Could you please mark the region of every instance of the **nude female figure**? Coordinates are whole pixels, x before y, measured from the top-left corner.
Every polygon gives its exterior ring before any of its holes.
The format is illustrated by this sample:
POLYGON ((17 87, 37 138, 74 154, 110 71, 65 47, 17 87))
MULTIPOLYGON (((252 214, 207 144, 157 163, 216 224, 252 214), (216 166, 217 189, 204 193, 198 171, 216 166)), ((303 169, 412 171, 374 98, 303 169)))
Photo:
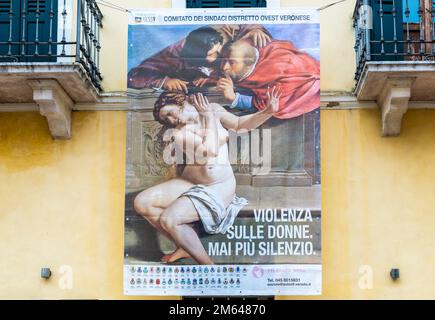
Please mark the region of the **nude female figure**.
POLYGON ((212 195, 217 204, 221 204, 226 208, 237 204, 235 193, 236 187, 236 180, 228 156, 228 130, 239 132, 248 131, 256 128, 272 117, 277 110, 281 90, 275 87, 268 91, 268 105, 266 109, 256 113, 239 117, 230 113, 218 104, 208 102, 207 98, 200 93, 191 97, 190 101, 184 93, 172 92, 165 92, 160 96, 155 105, 154 115, 157 120, 172 129, 173 142, 186 154, 186 165, 181 176, 162 183, 147 189, 138 194, 134 201, 134 207, 137 212, 146 219, 159 231, 175 243, 178 249, 161 259, 165 262, 173 262, 181 258, 191 257, 201 264, 213 264, 212 260, 201 243, 199 237, 190 224, 201 219, 207 232, 212 233, 220 232, 222 225, 206 226, 205 220, 209 215, 194 204, 194 198, 184 194, 201 186, 206 193, 212 195))

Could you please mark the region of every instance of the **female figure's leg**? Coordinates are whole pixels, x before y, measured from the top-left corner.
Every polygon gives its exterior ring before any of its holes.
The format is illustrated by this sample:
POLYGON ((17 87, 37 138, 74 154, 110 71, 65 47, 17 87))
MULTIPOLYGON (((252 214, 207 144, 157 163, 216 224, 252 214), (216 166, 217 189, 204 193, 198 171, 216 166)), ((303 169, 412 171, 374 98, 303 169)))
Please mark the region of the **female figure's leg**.
MULTIPOLYGON (((160 218, 165 209, 169 207, 180 195, 190 189, 194 185, 186 180, 179 178, 175 178, 144 190, 137 195, 134 201, 134 207, 137 213, 144 217, 147 221, 168 238, 175 243, 176 242, 166 230, 161 227, 160 218)), ((188 257, 190 255, 181 248, 178 248, 175 252, 169 255, 166 255, 161 259, 165 262, 172 262, 181 258, 188 257)))
MULTIPOLYGON (((189 224, 200 219, 195 207, 192 202, 188 197, 181 197, 177 199, 168 207, 164 211, 160 216, 159 221, 162 227, 178 245, 178 246, 186 251, 200 264, 213 264, 213 262, 204 248, 197 234, 189 224)), ((225 206, 228 206, 234 197, 235 181, 234 179, 229 179, 225 181, 217 184, 208 185, 208 187, 216 192, 222 199, 225 206)))
POLYGON ((167 208, 160 217, 160 221, 161 225, 172 238, 174 239, 178 246, 183 248, 200 264, 214 264, 204 248, 197 234, 189 224, 199 220, 199 216, 191 200, 186 197, 180 197, 167 208))

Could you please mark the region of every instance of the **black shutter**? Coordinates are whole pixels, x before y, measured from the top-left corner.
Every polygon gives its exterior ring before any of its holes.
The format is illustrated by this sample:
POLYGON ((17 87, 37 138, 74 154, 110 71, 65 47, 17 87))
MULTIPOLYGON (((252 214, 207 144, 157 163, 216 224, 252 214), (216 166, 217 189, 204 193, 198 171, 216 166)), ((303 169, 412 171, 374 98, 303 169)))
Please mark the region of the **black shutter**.
POLYGON ((226 5, 226 0, 187 0, 186 3, 186 7, 189 8, 215 8, 224 7, 225 3, 226 5))
POLYGON ((266 0, 227 0, 227 7, 241 8, 246 7, 266 7, 266 0))
POLYGON ((227 8, 260 7, 266 7, 266 0, 186 0, 186 7, 189 8, 227 8))
MULTIPOLYGON (((394 41, 394 28, 393 5, 393 0, 373 0, 371 1, 373 17, 373 28, 371 32, 371 40, 380 41, 381 39, 381 24, 380 13, 381 5, 382 3, 383 17, 382 25, 383 31, 383 41, 389 41, 389 43, 384 43, 384 53, 393 54, 395 49, 394 41)), ((396 41, 403 41, 404 36, 403 25, 403 15, 402 0, 394 0, 394 3, 396 11, 396 41)), ((372 59, 378 61, 384 60, 388 61, 399 60, 403 60, 403 55, 377 55, 382 53, 382 45, 379 41, 375 43, 372 43, 371 50, 371 54, 376 54, 372 59)), ((397 43, 397 53, 403 54, 403 42, 401 43, 397 43)))
MULTIPOLYGON (((33 42, 37 41, 42 43, 37 43, 26 46, 25 55, 33 55, 33 57, 28 57, 23 61, 30 62, 55 62, 56 58, 46 56, 50 54, 56 56, 56 45, 46 43, 50 40, 54 42, 57 41, 57 12, 58 0, 22 0, 22 6, 26 6, 27 13, 26 26, 26 30, 24 30, 24 37, 26 41, 33 42), (52 14, 52 21, 50 21, 50 14, 52 14), (43 57, 38 57, 38 55, 43 55, 43 57)), ((22 29, 20 37, 23 37, 23 31, 22 29)))
POLYGON ((0 0, 0 62, 13 62, 14 60, 10 58, 7 58, 8 54, 14 55, 18 55, 18 45, 10 45, 7 43, 9 40, 14 41, 19 41, 20 17, 20 2, 16 0, 0 0), (10 29, 10 13, 12 13, 12 29, 10 29))
POLYGON ((0 62, 56 62, 56 49, 58 47, 54 44, 49 45, 49 41, 53 42, 57 42, 57 24, 58 0, 0 0, 0 62), (23 41, 32 43, 23 44, 17 42, 23 41), (11 45, 7 41, 11 41, 16 43, 11 45))

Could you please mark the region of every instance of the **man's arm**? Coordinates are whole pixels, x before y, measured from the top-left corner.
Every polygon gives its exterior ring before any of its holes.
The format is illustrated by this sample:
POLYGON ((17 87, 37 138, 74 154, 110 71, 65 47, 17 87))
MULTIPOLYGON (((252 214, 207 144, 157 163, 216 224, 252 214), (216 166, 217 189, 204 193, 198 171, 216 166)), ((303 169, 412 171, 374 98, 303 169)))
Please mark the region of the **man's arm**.
POLYGON ((218 116, 222 124, 226 129, 235 131, 236 132, 243 132, 252 130, 257 128, 269 119, 274 115, 264 110, 251 114, 239 117, 227 111, 220 105, 215 105, 216 110, 215 112, 218 116))
POLYGON ((268 30, 262 25, 257 25, 253 24, 251 25, 241 25, 236 36, 234 40, 244 39, 246 40, 250 40, 255 47, 261 48, 267 45, 272 39, 272 37, 268 30))
POLYGON ((235 94, 235 98, 230 106, 230 108, 234 108, 240 110, 251 110, 253 107, 252 101, 253 97, 248 95, 243 95, 237 92, 235 94))
POLYGON ((218 114, 220 120, 223 126, 229 130, 233 130, 237 132, 245 131, 249 131, 257 128, 273 116, 274 113, 278 111, 279 107, 279 99, 281 95, 279 88, 273 87, 271 91, 268 88, 267 95, 267 104, 266 108, 256 113, 243 116, 239 117, 234 115, 227 111, 221 106, 217 104, 212 105, 215 109, 215 113, 218 114))
POLYGON ((259 48, 266 46, 272 39, 272 35, 270 33, 263 25, 257 24, 251 24, 247 25, 224 25, 216 26, 212 25, 211 27, 220 32, 224 39, 224 43, 231 41, 235 41, 243 39, 248 40, 256 47, 259 48))
POLYGON ((136 89, 149 88, 160 89, 171 80, 170 75, 173 75, 174 71, 180 69, 181 65, 180 53, 181 49, 184 44, 185 39, 183 39, 169 46, 152 56, 144 60, 137 66, 131 69, 128 74, 128 87, 136 89))
POLYGON ((253 104, 253 97, 248 95, 243 95, 239 93, 234 91, 234 85, 232 79, 228 77, 218 79, 217 86, 218 90, 221 92, 226 100, 231 103, 229 108, 235 108, 239 110, 250 110, 254 107, 253 104))

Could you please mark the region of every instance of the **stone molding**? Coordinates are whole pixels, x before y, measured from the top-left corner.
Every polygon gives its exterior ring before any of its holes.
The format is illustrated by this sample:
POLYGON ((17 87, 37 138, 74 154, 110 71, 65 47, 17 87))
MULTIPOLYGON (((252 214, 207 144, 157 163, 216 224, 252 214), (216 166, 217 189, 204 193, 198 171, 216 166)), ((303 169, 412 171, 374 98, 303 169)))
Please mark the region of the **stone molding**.
POLYGON ((409 100, 411 96, 411 86, 415 79, 416 78, 388 78, 382 90, 378 100, 378 104, 381 110, 382 129, 381 130, 382 136, 397 136, 401 133, 402 120, 405 113, 407 112, 409 100))
POLYGON ((53 138, 56 139, 71 139, 71 114, 74 103, 57 81, 53 79, 35 79, 26 81, 33 90, 33 98, 39 108, 40 113, 47 118, 49 129, 53 138))
MULTIPOLYGON (((76 102, 71 108, 75 111, 130 111, 135 110, 152 111, 148 108, 132 107, 130 103, 131 98, 129 98, 126 92, 109 92, 105 93, 100 93, 98 101, 85 103, 76 102)), ((382 109, 382 105, 380 99, 376 100, 359 101, 355 95, 349 92, 336 92, 330 91, 321 93, 321 110, 342 110, 365 109, 382 109)), ((387 136, 394 136, 398 134, 397 125, 388 125, 389 120, 398 118, 392 115, 394 111, 397 117, 399 110, 418 109, 435 109, 435 101, 407 101, 407 107, 403 106, 398 109, 398 103, 405 103, 407 99, 402 97, 400 101, 394 98, 401 90, 403 95, 405 89, 398 86, 388 87, 395 92, 391 97, 393 105, 383 107, 384 111, 382 135, 387 136), (389 133, 394 126, 396 126, 396 133, 389 133)), ((0 112, 27 112, 32 111, 36 112, 41 109, 37 103, 0 103, 0 112)), ((393 79, 406 81, 413 78, 390 78, 393 79)), ((384 99, 384 103, 386 103, 387 91, 385 88, 384 99)), ((42 78, 38 81, 45 81, 42 78)), ((403 114, 400 117, 400 124, 403 114)), ((151 95, 146 97, 151 99, 151 95)), ((392 120, 397 122, 399 120, 392 120)), ((44 79, 48 80, 54 79, 44 79)))

